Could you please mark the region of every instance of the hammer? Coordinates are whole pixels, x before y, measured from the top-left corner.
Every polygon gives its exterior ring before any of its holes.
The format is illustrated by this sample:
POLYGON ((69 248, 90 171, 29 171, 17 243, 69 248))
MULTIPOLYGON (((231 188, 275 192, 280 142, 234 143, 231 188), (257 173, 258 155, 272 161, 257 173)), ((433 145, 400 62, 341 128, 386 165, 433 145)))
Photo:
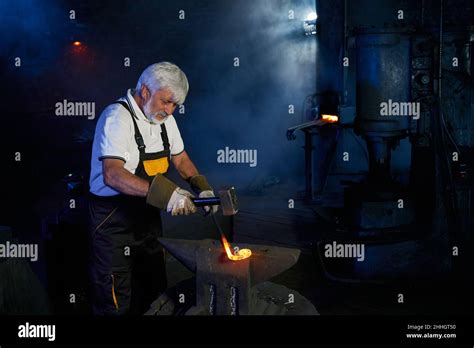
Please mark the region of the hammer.
POLYGON ((236 195, 234 187, 225 187, 218 191, 217 197, 203 198, 191 198, 195 206, 199 207, 217 205, 221 205, 223 215, 228 216, 235 215, 238 211, 238 207, 236 195))

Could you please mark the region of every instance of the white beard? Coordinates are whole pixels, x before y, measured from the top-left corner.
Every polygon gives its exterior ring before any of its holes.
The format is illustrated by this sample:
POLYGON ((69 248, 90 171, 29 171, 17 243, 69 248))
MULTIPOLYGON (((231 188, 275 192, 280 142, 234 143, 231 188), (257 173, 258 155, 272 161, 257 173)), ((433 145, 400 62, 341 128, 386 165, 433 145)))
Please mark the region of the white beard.
POLYGON ((147 117, 150 122, 156 122, 163 123, 167 119, 169 115, 167 115, 164 111, 152 113, 150 110, 150 101, 146 103, 143 108, 144 115, 147 117), (164 119, 160 120, 155 116, 162 116, 163 118, 164 119))

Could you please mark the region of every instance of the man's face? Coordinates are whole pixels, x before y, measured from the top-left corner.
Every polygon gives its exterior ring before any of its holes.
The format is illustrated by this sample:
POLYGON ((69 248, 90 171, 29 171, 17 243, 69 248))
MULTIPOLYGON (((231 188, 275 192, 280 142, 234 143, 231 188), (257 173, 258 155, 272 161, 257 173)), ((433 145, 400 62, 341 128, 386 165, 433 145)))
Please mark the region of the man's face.
POLYGON ((168 88, 160 89, 154 93, 150 95, 150 91, 145 86, 146 90, 146 94, 148 98, 147 102, 144 104, 143 109, 145 116, 151 119, 156 119, 160 121, 165 120, 167 116, 173 113, 177 105, 173 100, 173 94, 168 88))

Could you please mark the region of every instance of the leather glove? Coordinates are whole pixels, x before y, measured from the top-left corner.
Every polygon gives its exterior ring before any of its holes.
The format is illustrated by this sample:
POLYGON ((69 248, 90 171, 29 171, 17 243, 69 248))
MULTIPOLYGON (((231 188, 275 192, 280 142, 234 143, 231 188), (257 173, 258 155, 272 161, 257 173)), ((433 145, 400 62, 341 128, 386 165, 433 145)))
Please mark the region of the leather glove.
POLYGON ((192 190, 197 194, 199 194, 204 191, 208 191, 206 190, 212 191, 212 188, 207 181, 206 177, 203 175, 196 175, 188 179, 188 181, 192 190))
POLYGON ((167 212, 173 216, 180 215, 188 215, 197 211, 196 207, 190 198, 194 197, 190 192, 185 190, 178 187, 172 194, 167 206, 167 212))
POLYGON ((171 196, 178 186, 174 183, 161 174, 157 174, 154 179, 150 185, 148 193, 147 192, 146 202, 150 205, 163 210, 166 209, 171 196))
MULTIPOLYGON (((215 197, 215 195, 213 191, 211 190, 207 190, 200 192, 199 197, 200 198, 206 198, 215 197)), ((218 205, 213 205, 209 206, 204 206, 203 208, 207 214, 208 213, 211 211, 212 208, 212 213, 217 213, 218 209, 218 205)))

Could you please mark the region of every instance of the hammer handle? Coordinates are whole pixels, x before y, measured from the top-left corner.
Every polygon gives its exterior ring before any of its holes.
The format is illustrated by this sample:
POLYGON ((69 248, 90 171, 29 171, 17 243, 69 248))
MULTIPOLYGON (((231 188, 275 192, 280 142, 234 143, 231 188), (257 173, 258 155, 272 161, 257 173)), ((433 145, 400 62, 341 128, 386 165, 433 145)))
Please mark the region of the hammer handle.
POLYGON ((194 205, 198 207, 214 205, 220 205, 220 198, 218 197, 210 197, 206 198, 192 198, 191 200, 193 201, 194 205))

